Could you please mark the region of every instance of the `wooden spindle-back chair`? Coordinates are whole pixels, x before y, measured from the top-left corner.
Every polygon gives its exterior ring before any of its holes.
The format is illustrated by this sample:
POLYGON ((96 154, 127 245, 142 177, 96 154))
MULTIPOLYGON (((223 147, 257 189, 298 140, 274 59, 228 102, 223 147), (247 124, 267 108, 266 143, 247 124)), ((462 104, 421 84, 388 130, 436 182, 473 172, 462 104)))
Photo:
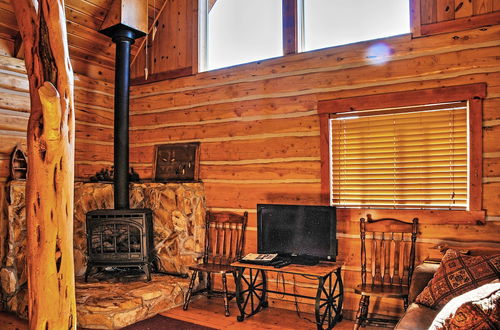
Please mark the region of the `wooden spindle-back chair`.
POLYGON ((244 246, 245 231, 248 219, 248 211, 241 215, 230 212, 207 212, 206 216, 205 231, 205 246, 203 256, 203 263, 195 265, 189 267, 193 272, 183 308, 187 310, 191 297, 194 295, 205 293, 209 296, 218 295, 222 295, 224 299, 225 315, 229 317, 229 300, 235 297, 235 292, 228 292, 226 274, 231 273, 236 280, 236 268, 229 265, 241 258, 244 246), (222 280, 222 291, 213 290, 212 285, 212 274, 221 274, 222 280), (207 273, 206 286, 194 292, 193 291, 194 284, 197 276, 201 279, 203 273, 207 273))
POLYGON ((368 322, 373 323, 393 323, 395 320, 375 318, 368 318, 368 311, 370 296, 390 298, 399 298, 403 299, 405 311, 408 305, 408 290, 414 267, 415 257, 415 250, 418 222, 416 217, 411 223, 404 222, 400 220, 389 218, 375 220, 360 218, 361 249, 361 284, 356 287, 354 292, 361 295, 359 307, 356 319, 355 329, 368 322))

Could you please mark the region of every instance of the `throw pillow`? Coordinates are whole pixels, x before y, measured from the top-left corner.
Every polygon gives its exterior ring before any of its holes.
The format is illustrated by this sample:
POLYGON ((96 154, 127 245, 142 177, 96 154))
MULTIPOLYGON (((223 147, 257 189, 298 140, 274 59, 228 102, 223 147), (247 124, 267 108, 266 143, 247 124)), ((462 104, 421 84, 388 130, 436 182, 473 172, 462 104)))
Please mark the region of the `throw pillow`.
POLYGON ((433 309, 440 309, 449 301, 453 298, 494 280, 500 278, 500 254, 479 256, 470 256, 462 254, 457 251, 452 249, 448 249, 440 264, 434 276, 425 288, 417 297, 415 302, 433 309))
POLYGON ((496 329, 500 328, 500 283, 489 283, 454 298, 448 302, 435 318, 429 330, 454 329, 496 329))

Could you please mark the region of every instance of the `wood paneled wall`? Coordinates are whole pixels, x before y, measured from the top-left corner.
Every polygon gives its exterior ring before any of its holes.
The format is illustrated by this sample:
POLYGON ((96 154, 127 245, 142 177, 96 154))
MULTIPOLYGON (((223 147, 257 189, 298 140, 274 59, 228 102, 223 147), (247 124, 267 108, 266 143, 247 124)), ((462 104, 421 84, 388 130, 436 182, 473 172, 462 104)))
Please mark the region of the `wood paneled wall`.
POLYGON ((414 19, 413 33, 417 35, 426 35, 463 30, 469 28, 500 24, 500 0, 411 0, 413 9, 412 12, 414 19))
POLYGON ((197 44, 196 40, 198 11, 197 1, 185 0, 166 0, 165 6, 159 17, 156 27, 156 34, 153 29, 148 40, 138 52, 134 54, 132 61, 131 72, 132 83, 143 83, 147 81, 156 81, 174 77, 185 76, 196 72, 197 56, 197 44), (145 79, 145 70, 146 66, 148 70, 148 80, 145 79))
MULTIPOLYGON (((102 163, 95 166, 92 162, 92 157, 104 137, 112 143, 113 127, 113 102, 114 86, 109 83, 89 78, 85 76, 76 74, 75 81, 76 139, 76 178, 87 178, 102 167, 111 166, 113 157, 112 152, 101 157, 102 163)), ((22 144, 26 149, 26 131, 30 108, 29 89, 25 68, 23 60, 5 56, 0 56, 0 183, 3 187, 10 174, 9 171, 10 155, 17 143, 22 144)))
POLYGON ((467 18, 482 15, 489 14, 500 10, 500 1, 496 0, 421 0, 421 22, 423 25, 436 23, 463 18, 467 18))
MULTIPOLYGON (((385 64, 373 65, 367 61, 366 50, 377 42, 367 42, 283 57, 146 85, 133 87, 131 99, 131 164, 145 178, 152 178, 154 150, 156 144, 199 141, 201 145, 201 178, 205 185, 208 208, 215 210, 249 211, 250 215, 246 247, 247 252, 256 251, 256 203, 320 204, 320 153, 318 101, 337 98, 458 85, 477 82, 487 82, 487 97, 484 103, 483 120, 483 208, 487 212, 486 225, 449 225, 444 217, 441 224, 435 224, 440 212, 435 212, 430 222, 428 212, 415 211, 408 221, 417 216, 420 220, 417 257, 419 261, 427 257, 429 247, 444 243, 462 246, 500 244, 500 146, 497 142, 500 137, 500 39, 500 25, 491 27, 411 39, 408 35, 384 39, 383 43, 391 49, 391 55, 385 64)), ((346 288, 345 313, 356 309, 359 299, 351 290, 359 281, 359 211, 339 211, 338 231, 340 258, 346 261, 343 273, 346 288)), ((398 315, 403 308, 399 300, 370 304, 377 314, 398 315)), ((311 283, 302 279, 286 278, 289 291, 293 290, 294 283, 298 291, 312 291, 311 283)), ((99 154, 91 155, 98 161, 113 149, 110 145, 99 145, 99 154)), ((287 297, 274 300, 274 304, 294 307, 283 302, 287 297)), ((374 216, 383 216, 385 211, 379 210, 374 216)))

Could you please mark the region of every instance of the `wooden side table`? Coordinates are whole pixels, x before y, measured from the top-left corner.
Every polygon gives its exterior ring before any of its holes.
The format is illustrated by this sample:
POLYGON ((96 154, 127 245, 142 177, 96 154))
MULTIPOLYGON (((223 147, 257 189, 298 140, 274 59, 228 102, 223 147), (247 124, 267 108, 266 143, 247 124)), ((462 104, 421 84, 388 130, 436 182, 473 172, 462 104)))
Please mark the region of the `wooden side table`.
POLYGON ((341 275, 341 263, 321 262, 314 266, 296 265, 292 264, 281 268, 236 262, 231 265, 238 268, 236 283, 236 299, 240 314, 236 319, 241 322, 245 319, 257 313, 268 306, 267 297, 267 293, 273 293, 315 300, 315 317, 317 329, 330 329, 342 320, 343 286, 341 275), (288 292, 268 289, 266 272, 272 272, 297 275, 303 276, 309 279, 313 278, 317 280, 317 288, 315 296, 309 296, 288 292))

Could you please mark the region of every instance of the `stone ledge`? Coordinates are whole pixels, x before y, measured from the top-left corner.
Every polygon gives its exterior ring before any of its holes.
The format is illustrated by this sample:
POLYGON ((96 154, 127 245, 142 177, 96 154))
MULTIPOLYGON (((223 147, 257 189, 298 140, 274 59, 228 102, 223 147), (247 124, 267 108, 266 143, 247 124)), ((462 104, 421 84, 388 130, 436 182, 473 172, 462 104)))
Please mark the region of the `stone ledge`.
POLYGON ((183 304, 184 296, 188 289, 190 279, 186 279, 170 276, 153 275, 151 282, 137 281, 125 283, 107 282, 86 283, 81 279, 77 279, 76 286, 77 313, 78 327, 89 329, 118 329, 137 322, 183 304))

